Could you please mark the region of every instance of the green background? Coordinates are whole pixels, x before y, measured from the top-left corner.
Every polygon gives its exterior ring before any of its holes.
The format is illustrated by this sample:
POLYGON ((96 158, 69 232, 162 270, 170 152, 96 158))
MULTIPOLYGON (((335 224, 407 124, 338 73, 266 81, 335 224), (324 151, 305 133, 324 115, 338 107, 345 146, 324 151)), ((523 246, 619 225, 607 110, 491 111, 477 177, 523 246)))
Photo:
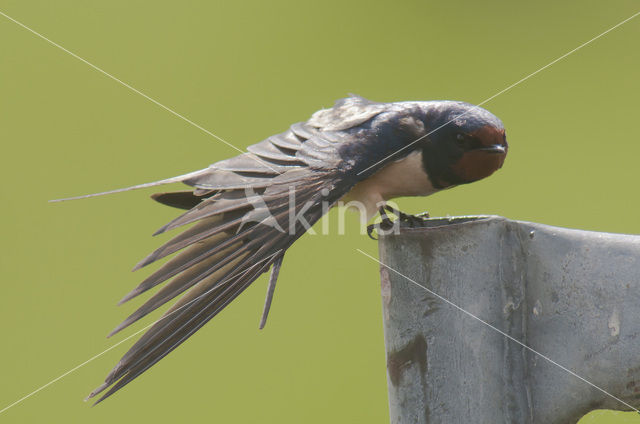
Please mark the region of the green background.
MULTIPOLYGON (((450 99, 480 102, 638 11, 637 1, 508 2, 444 1, 271 2, 0 1, 0 10, 239 147, 255 143, 352 92, 379 101, 450 99)), ((151 322, 158 314, 108 340, 104 336, 141 302, 116 307, 116 302, 149 272, 130 273, 128 269, 162 241, 149 235, 177 213, 148 199, 154 189, 61 204, 47 204, 49 199, 105 190, 182 174, 237 153, 232 149, 0 16, 0 59, 1 225, 0 264, 2 275, 0 302, 0 409, 88 359, 151 322)), ((107 402, 93 409, 81 399, 97 386, 133 340, 129 340, 0 415, 2 422, 174 422, 265 423, 388 422, 385 363, 377 266, 354 249, 377 255, 377 244, 359 234, 356 215, 350 216, 346 235, 304 236, 287 254, 267 329, 257 331, 266 282, 263 276, 242 297, 183 346, 107 402)), ((407 212, 431 211, 432 215, 492 214, 574 228, 639 234, 638 199, 640 26, 639 17, 485 105, 504 121, 511 149, 503 170, 487 180, 426 198, 400 199, 398 203, 407 212)), ((583 423, 640 423, 634 413, 592 412, 583 423)))

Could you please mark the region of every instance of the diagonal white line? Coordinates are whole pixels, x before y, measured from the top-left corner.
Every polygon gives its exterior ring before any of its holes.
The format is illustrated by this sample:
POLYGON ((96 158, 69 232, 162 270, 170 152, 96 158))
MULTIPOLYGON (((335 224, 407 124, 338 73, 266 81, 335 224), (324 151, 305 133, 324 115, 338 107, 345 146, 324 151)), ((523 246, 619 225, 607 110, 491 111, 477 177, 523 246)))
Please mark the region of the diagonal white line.
POLYGON ((356 250, 379 264, 410 282, 458 310, 481 323, 528 350, 560 368, 575 377, 584 382, 608 396, 618 401, 636 412, 640 413, 640 410, 634 407, 603 389, 587 380, 569 369, 554 361, 550 358, 525 344, 489 323, 433 291, 418 283, 414 280, 396 270, 370 255, 359 249, 356 250))
POLYGON ((388 155, 384 158, 363 170, 356 175, 360 175, 365 172, 383 162, 389 158, 405 150, 421 140, 432 134, 459 118, 466 115, 479 108, 483 105, 527 80, 579 50, 619 27, 640 15, 640 11, 620 22, 603 32, 578 46, 526 76, 489 97, 484 100, 472 108, 461 114, 455 117, 449 121, 426 134, 413 141, 407 145, 388 155))
MULTIPOLYGON (((165 110, 207 134, 217 139, 237 151, 243 154, 248 154, 234 145, 189 119, 183 115, 168 107, 158 101, 135 88, 97 66, 72 52, 29 27, 1 11, 0 12, 1 15, 45 41, 70 55, 106 76, 165 110)), ((279 174, 281 174, 263 161, 256 158, 252 155, 248 156, 279 174)))
POLYGON ((280 253, 282 250, 281 248, 271 255, 257 262, 241 273, 233 275, 213 287, 170 313, 165 315, 153 322, 94 356, 71 369, 26 395, 10 404, 0 410, 0 414, 29 398, 51 385, 77 370, 115 348, 126 341, 134 337, 157 323, 170 316, 199 299, 217 288, 222 284, 228 282, 237 277, 241 277, 258 265, 271 259, 280 253))

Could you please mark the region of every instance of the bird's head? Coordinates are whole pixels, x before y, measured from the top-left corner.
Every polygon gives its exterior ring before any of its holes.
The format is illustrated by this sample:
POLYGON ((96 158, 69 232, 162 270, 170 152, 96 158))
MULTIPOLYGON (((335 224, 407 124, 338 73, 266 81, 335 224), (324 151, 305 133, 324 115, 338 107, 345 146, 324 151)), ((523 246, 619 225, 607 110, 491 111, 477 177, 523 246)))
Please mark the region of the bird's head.
POLYGON ((501 121, 495 116, 486 110, 467 103, 444 101, 432 103, 426 112, 425 129, 429 134, 422 143, 424 166, 436 188, 444 188, 473 182, 489 176, 502 167, 508 150, 504 127, 501 121))

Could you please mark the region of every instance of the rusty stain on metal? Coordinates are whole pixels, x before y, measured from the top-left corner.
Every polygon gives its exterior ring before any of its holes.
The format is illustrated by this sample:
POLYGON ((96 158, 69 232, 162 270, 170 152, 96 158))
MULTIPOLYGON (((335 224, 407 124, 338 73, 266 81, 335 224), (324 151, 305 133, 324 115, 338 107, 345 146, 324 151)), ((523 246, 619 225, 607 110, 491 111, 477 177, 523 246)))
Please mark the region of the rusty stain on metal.
POLYGON ((404 370, 408 369, 412 364, 418 364, 421 373, 426 373, 427 369, 427 343, 423 335, 417 335, 414 339, 402 348, 396 351, 388 352, 387 357, 387 367, 391 383, 397 386, 401 381, 404 370))

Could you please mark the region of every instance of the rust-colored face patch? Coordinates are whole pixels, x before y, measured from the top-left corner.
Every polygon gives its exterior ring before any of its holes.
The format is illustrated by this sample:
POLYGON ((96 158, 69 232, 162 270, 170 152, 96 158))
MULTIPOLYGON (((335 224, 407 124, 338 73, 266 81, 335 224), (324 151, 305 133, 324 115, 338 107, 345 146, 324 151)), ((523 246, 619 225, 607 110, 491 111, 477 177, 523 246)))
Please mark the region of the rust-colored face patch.
POLYGON ((501 167, 507 154, 505 153, 493 153, 481 150, 474 150, 464 153, 463 157, 451 167, 453 171, 459 178, 465 182, 473 182, 489 176, 501 167))
POLYGON ((467 151, 463 155, 451 168, 455 175, 463 181, 468 183, 488 177, 502 166, 506 157, 508 145, 506 141, 504 129, 499 129, 488 125, 482 127, 470 134, 479 141, 483 147, 489 147, 498 145, 506 148, 504 153, 479 149, 467 151))
POLYGON ((505 133, 504 129, 499 129, 490 125, 486 125, 473 132, 470 135, 479 140, 484 147, 488 147, 494 145, 502 145, 508 147, 505 137, 505 133))

